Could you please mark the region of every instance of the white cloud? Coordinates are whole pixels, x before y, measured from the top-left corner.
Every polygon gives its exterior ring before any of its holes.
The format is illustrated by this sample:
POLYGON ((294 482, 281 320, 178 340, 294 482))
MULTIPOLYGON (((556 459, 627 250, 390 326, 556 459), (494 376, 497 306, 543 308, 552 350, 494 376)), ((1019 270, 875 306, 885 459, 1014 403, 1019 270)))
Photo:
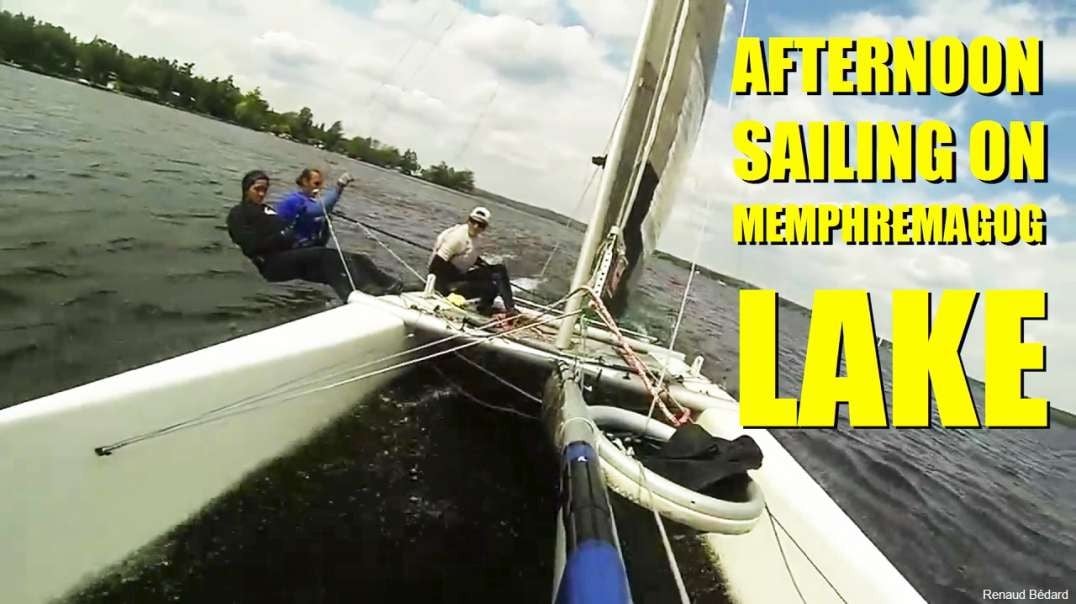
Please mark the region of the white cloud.
POLYGON ((1056 218, 1068 215, 1070 211, 1067 203, 1058 196, 1055 195, 1048 198, 1041 204, 1046 213, 1048 218, 1056 218))
POLYGON ((312 42, 300 38, 288 31, 266 31, 253 39, 252 43, 255 49, 269 55, 273 61, 287 64, 291 67, 301 69, 312 66, 329 58, 327 52, 312 42))
POLYGON ((524 18, 539 23, 558 23, 562 14, 559 0, 481 0, 479 4, 485 11, 524 18))
POLYGON ((1051 178, 1059 183, 1070 186, 1076 186, 1076 171, 1060 171, 1055 169, 1051 171, 1051 178))
POLYGON ((501 77, 510 80, 538 81, 557 80, 558 85, 565 83, 564 79, 574 76, 580 79, 602 73, 606 67, 589 33, 582 27, 541 26, 532 21, 506 16, 479 17, 456 29, 446 43, 451 44, 471 58, 494 68, 501 77))
POLYGON ((623 42, 633 43, 637 39, 646 7, 646 2, 642 0, 568 0, 568 4, 576 13, 587 28, 599 36, 611 38, 623 42))
POLYGON ((168 17, 166 13, 155 8, 147 7, 144 3, 136 2, 130 5, 125 12, 126 16, 134 21, 139 22, 152 28, 159 28, 165 25, 168 21, 168 17))
POLYGON ((820 28, 817 23, 809 25, 810 31, 803 31, 807 26, 801 24, 782 22, 789 34, 830 35, 844 35, 854 31, 856 36, 876 36, 884 38, 922 36, 930 38, 941 36, 956 36, 966 41, 978 36, 988 36, 1003 40, 1008 37, 1028 38, 1037 37, 1043 40, 1043 59, 1044 77, 1047 81, 1076 83, 1076 63, 1069 58, 1076 55, 1076 25, 1072 20, 1072 14, 1047 5, 1039 5, 1026 2, 1001 2, 994 0, 915 0, 911 3, 915 13, 911 16, 879 13, 872 9, 847 13, 820 28))

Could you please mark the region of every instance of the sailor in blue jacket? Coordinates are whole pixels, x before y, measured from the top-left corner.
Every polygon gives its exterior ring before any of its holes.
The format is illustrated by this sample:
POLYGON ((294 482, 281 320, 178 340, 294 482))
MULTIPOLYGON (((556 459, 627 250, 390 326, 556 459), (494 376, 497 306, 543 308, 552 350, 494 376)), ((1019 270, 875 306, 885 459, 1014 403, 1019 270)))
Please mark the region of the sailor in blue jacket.
POLYGON ((323 176, 318 169, 306 168, 295 181, 299 188, 280 200, 275 208, 277 214, 284 222, 294 225, 294 247, 298 248, 320 246, 325 246, 330 235, 326 217, 326 213, 331 211, 339 200, 344 190, 353 180, 347 172, 337 181, 336 186, 327 191, 318 200, 323 184, 323 176))
POLYGON ((227 229, 232 240, 253 263, 264 278, 272 283, 297 279, 330 285, 342 301, 346 301, 354 288, 374 296, 398 294, 402 289, 402 282, 381 270, 365 255, 315 245, 302 248, 295 248, 295 229, 293 224, 282 219, 276 211, 265 203, 270 184, 269 175, 255 169, 243 176, 242 183, 242 201, 231 209, 227 218, 227 229))

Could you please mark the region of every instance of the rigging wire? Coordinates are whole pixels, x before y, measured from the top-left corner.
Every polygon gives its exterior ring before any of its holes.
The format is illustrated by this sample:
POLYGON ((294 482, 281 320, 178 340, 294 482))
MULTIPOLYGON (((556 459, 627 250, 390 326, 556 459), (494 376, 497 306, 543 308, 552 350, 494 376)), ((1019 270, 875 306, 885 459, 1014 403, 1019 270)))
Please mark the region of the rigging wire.
MULTIPOLYGON (((408 46, 388 72, 390 78, 399 68, 402 64, 404 60, 421 39, 420 35, 413 38, 408 46)), ((369 107, 373 100, 376 93, 386 85, 386 81, 382 80, 378 85, 372 88, 365 102, 360 105, 360 107, 369 107)), ((434 22, 441 12, 440 6, 432 15, 430 19, 423 25, 422 29, 424 29, 434 22)), ((372 127, 378 122, 371 122, 370 126, 372 127)))
MULTIPOLYGON (((588 191, 595 177, 601 170, 601 166, 595 165, 588 178, 577 203, 571 214, 565 219, 564 228, 568 229, 571 223, 579 213, 583 206, 588 191)), ((626 107, 630 94, 625 93, 606 142, 600 157, 607 158, 609 149, 616 131, 624 115, 626 107)), ((544 276, 546 269, 561 246, 561 242, 558 242, 544 264, 540 276, 544 276)), ((630 69, 626 74, 622 89, 626 90, 631 83, 630 78, 631 74, 630 69)))
MULTIPOLYGON (((330 214, 326 209, 323 201, 319 198, 322 209, 350 285, 353 293, 357 290, 354 280, 333 226, 330 214)), ((375 236, 367 230, 365 226, 356 221, 366 234, 391 255, 406 268, 420 281, 425 281, 424 277, 375 236)), ((421 37, 416 36, 400 56, 388 74, 390 79, 421 39, 421 37)), ((447 27, 442 30, 433 46, 419 65, 419 70, 432 51, 440 42, 446 33, 454 24, 463 11, 462 7, 455 14, 447 27)), ((363 106, 368 107, 379 90, 385 86, 386 82, 382 81, 379 85, 371 89, 370 93, 363 106)), ((434 22, 440 14, 442 8, 438 8, 421 28, 424 29, 434 22)), ((385 112, 384 106, 381 114, 371 125, 371 141, 375 139, 374 132, 385 112)), ((417 74, 418 69, 412 73, 412 78, 417 74)))
POLYGON ((388 245, 383 242, 369 229, 362 222, 355 220, 351 220, 350 222, 360 227, 366 236, 374 241, 385 250, 397 261, 402 265, 421 282, 425 282, 425 277, 416 270, 408 263, 394 252, 388 245))
POLYGON ((463 142, 459 150, 453 158, 451 164, 458 165, 460 159, 468 149, 486 114, 492 106, 499 92, 501 82, 497 81, 493 92, 475 121, 463 142))
POLYGON ((545 403, 539 398, 512 383, 461 354, 457 352, 455 356, 461 360, 491 377, 505 386, 513 390, 524 397, 541 405, 545 403))
MULTIPOLYGON (((211 412, 223 411, 239 406, 260 401, 274 395, 294 393, 324 381, 337 378, 396 358, 403 357, 467 336, 467 332, 461 332, 435 340, 422 345, 353 366, 343 367, 348 361, 340 362, 325 368, 317 374, 289 381, 261 394, 246 397, 229 405, 216 409, 211 412)), ((479 330, 493 329, 507 323, 507 318, 491 320, 475 327, 479 330)), ((556 307, 563 305, 567 297, 565 296, 546 307, 536 307, 545 314, 549 314, 554 311, 556 307)), ((397 314, 398 318, 405 319, 402 315, 397 314)))
POLYGON ((822 578, 841 601, 847 604, 847 600, 797 541, 791 533, 780 521, 767 504, 766 508, 767 514, 770 518, 782 557, 787 570, 792 581, 803 602, 806 603, 796 581, 788 560, 781 545, 779 535, 777 535, 776 528, 779 527, 805 558, 822 578))
MULTIPOLYGON (((286 402, 306 395, 328 390, 400 369, 514 334, 565 318, 568 314, 559 314, 545 317, 523 326, 515 327, 503 332, 480 336, 472 336, 475 340, 469 342, 413 359, 323 385, 317 385, 318 379, 311 380, 309 387, 296 389, 294 385, 290 387, 291 393, 286 389, 275 388, 263 394, 254 396, 213 409, 192 418, 149 432, 117 441, 108 445, 95 448, 97 455, 109 455, 113 452, 126 446, 179 431, 286 402), (264 405, 255 404, 281 394, 285 395, 280 399, 264 405)), ((339 373, 345 373, 380 363, 392 358, 413 353, 419 349, 411 349, 369 362, 339 373)), ((442 343, 451 339, 468 335, 461 333, 436 342, 442 343)), ((321 380, 334 376, 321 376, 321 380)), ((308 380, 295 380, 299 383, 308 380)), ((419 348, 429 347, 432 343, 419 348)))
MULTIPOLYGON (((430 248, 426 245, 414 241, 377 227, 367 222, 358 220, 343 213, 338 210, 334 210, 332 215, 345 221, 362 227, 364 231, 373 231, 412 246, 418 249, 422 249, 429 252, 430 248)), ((386 245, 368 233, 367 234, 387 250, 399 261, 405 265, 420 281, 425 282, 425 277, 419 275, 419 273, 400 258, 393 254, 386 245)), ((513 281, 512 286, 517 289, 535 296, 539 296, 538 292, 522 286, 513 281)))
POLYGON ((775 523, 775 518, 767 505, 766 510, 782 560, 787 571, 790 579, 802 603, 806 604, 806 600, 792 571, 789 561, 782 545, 780 536, 777 532, 777 527, 775 523))
MULTIPOLYGON (((564 229, 568 229, 570 224, 573 220, 573 216, 577 216, 585 201, 587 193, 590 188, 595 176, 600 172, 600 167, 596 166, 590 173, 576 206, 573 210, 571 215, 567 217, 564 225, 564 229)), ((538 278, 543 278, 545 273, 553 258, 558 251, 562 242, 558 241, 554 248, 543 265, 538 278)))
MULTIPOLYGON (((448 32, 455 24, 458 19, 466 10, 466 6, 460 5, 458 9, 447 26, 441 31, 437 38, 427 50, 426 54, 415 69, 405 80, 401 81, 399 86, 401 99, 405 95, 408 86, 421 70, 427 67, 426 63, 432 53, 440 44, 448 32)), ((373 123, 374 127, 371 133, 372 138, 377 131, 384 132, 387 124, 391 122, 393 113, 388 111, 389 107, 385 106, 379 114, 377 119, 373 123)))
POLYGON ((352 292, 358 291, 342 247, 338 239, 330 217, 330 214, 326 207, 323 199, 318 195, 318 202, 320 206, 338 253, 339 258, 349 282, 352 292))
POLYGON ((444 373, 438 366, 432 366, 432 369, 442 377, 456 392, 481 406, 497 411, 534 421, 540 421, 539 417, 534 416, 512 409, 491 404, 480 399, 461 387, 444 373))
POLYGON ((682 604, 691 604, 691 600, 686 587, 662 518, 654 502, 654 493, 647 480, 644 466, 641 460, 636 457, 636 462, 639 467, 641 486, 645 488, 649 496, 650 507, 660 534, 668 563, 674 578, 682 604))

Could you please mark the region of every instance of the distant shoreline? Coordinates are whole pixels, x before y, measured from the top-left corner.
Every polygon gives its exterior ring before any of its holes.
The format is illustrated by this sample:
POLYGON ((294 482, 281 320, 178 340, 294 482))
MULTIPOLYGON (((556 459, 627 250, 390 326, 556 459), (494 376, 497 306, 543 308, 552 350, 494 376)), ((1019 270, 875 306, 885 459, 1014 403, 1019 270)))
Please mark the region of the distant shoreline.
POLYGON ((38 70, 6 61, 0 61, 0 65, 24 72, 56 79, 103 92, 114 94, 138 101, 183 112, 190 115, 264 134, 285 141, 311 148, 347 159, 381 171, 407 177, 429 186, 479 201, 492 201, 534 215, 555 221, 580 232, 585 232, 586 224, 555 211, 512 199, 478 187, 471 191, 456 189, 410 174, 405 173, 341 153, 327 149, 292 138, 278 137, 270 132, 249 128, 237 122, 226 120, 212 115, 157 101, 116 89, 81 81, 77 78, 38 70))
POLYGON ((236 122, 225 120, 213 115, 192 110, 172 104, 157 101, 117 89, 110 88, 90 82, 88 83, 74 77, 37 70, 30 67, 17 64, 7 61, 1 61, 0 65, 24 72, 56 79, 68 82, 88 88, 125 97, 134 100, 183 112, 195 116, 257 132, 261 131, 248 128, 236 122))
MULTIPOLYGON (((265 129, 251 127, 234 119, 225 119, 213 114, 169 102, 159 97, 155 98, 148 95, 135 94, 118 86, 113 87, 100 84, 84 78, 44 70, 36 66, 24 65, 8 60, 0 60, 0 66, 68 82, 104 92, 116 94, 132 99, 184 112, 191 115, 205 118, 254 132, 260 132, 284 140, 343 156, 367 165, 396 172, 439 187, 465 194, 470 192, 463 188, 454 188, 424 177, 419 174, 410 174, 398 169, 391 168, 354 156, 288 135, 284 135, 265 129)), ((472 191, 479 190, 471 180, 472 191)), ((451 169, 442 162, 443 167, 451 169)), ((416 170, 421 166, 415 165, 416 170)))

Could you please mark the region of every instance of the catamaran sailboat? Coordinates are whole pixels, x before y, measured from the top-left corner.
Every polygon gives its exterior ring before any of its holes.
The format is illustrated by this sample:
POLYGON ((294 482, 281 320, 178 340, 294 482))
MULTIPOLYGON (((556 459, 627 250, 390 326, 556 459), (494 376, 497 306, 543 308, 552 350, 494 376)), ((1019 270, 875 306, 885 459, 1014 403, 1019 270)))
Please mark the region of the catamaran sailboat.
POLYGON ((631 579, 625 571, 609 490, 653 512, 658 525, 670 520, 694 529, 713 556, 732 602, 917 602, 923 598, 768 431, 741 429, 736 400, 701 373, 701 362, 618 326, 617 319, 669 212, 704 118, 726 6, 719 0, 651 0, 635 52, 625 101, 605 161, 598 201, 584 238, 569 293, 554 305, 525 305, 522 319, 505 326, 427 290, 375 298, 355 291, 345 306, 8 408, 0 411, 0 601, 12 604, 35 603, 63 596, 183 522, 271 460, 287 454, 414 364, 467 350, 534 366, 546 375, 540 394, 550 438, 562 458, 553 602, 631 602, 631 579), (752 441, 762 460, 736 475, 744 479, 734 494, 698 493, 656 472, 611 434, 627 432, 669 445, 687 429, 699 430, 719 443, 752 441), (602 404, 587 401, 604 392, 602 404))

